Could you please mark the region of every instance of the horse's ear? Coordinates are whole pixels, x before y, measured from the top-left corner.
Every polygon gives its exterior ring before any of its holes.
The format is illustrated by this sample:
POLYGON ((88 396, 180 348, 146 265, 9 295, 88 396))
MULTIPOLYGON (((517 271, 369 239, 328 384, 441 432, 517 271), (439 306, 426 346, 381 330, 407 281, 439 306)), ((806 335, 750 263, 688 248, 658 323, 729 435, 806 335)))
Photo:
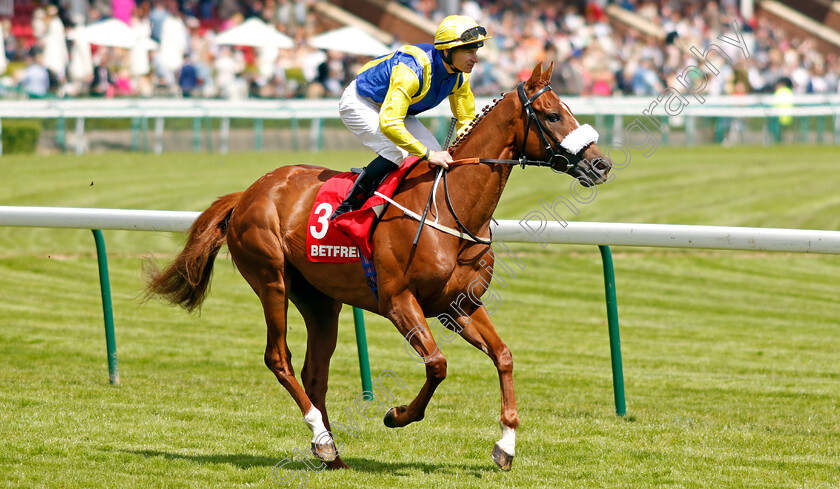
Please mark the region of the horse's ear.
POLYGON ((542 62, 538 62, 534 68, 529 78, 526 83, 526 87, 532 87, 538 84, 542 79, 543 75, 542 66, 542 62))
POLYGON ((542 79, 545 81, 550 81, 552 73, 553 73, 554 61, 551 61, 551 62, 548 67, 542 74, 542 79))

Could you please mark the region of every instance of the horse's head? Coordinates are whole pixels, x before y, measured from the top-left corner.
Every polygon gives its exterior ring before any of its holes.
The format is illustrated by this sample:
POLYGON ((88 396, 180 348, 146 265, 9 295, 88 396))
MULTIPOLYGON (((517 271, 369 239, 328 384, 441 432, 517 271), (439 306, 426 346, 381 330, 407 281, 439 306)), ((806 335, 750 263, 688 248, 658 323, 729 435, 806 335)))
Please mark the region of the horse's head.
POLYGON ((598 134, 590 125, 580 125, 567 105, 560 100, 549 84, 553 66, 553 62, 546 71, 542 71, 542 63, 538 63, 527 81, 519 84, 517 91, 522 110, 523 129, 521 139, 516 141, 522 156, 548 161, 554 171, 566 173, 578 179, 581 184, 588 187, 605 182, 612 164, 596 145, 598 134))

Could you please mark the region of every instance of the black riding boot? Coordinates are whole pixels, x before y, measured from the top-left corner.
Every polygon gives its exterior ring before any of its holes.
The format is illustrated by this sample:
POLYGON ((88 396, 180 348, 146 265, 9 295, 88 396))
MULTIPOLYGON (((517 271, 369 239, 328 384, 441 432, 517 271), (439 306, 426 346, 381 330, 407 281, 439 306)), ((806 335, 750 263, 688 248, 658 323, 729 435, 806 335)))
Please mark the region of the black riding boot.
POLYGON ((377 156, 373 161, 364 168, 357 178, 345 199, 336 209, 330 218, 331 221, 338 216, 346 212, 359 209, 375 191, 388 174, 399 167, 392 162, 381 156, 377 156))

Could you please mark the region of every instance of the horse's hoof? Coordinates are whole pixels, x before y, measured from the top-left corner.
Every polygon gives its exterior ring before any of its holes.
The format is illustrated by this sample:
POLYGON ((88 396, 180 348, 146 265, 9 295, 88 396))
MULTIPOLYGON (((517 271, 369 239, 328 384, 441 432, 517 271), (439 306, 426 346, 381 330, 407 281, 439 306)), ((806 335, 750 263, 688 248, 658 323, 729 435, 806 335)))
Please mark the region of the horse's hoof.
POLYGON ((491 455, 493 460, 501 469, 506 471, 511 469, 512 463, 514 456, 507 453, 502 449, 498 443, 496 443, 493 450, 491 455))
POLYGON ((338 455, 338 451, 334 443, 331 440, 329 443, 323 444, 317 444, 314 442, 311 443, 311 450, 314 456, 320 460, 326 462, 331 462, 335 460, 338 455))
POLYGON ((396 408, 391 407, 386 413, 383 420, 385 426, 391 428, 396 428, 396 422, 395 418, 396 408))

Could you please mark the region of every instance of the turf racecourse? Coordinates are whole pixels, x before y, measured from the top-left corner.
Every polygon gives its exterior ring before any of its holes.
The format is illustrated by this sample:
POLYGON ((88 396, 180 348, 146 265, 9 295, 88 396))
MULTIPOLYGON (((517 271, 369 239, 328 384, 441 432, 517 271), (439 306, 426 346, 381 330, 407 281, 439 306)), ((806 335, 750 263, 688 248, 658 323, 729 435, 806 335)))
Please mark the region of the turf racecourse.
MULTIPOLYGON (((526 267, 498 291, 502 301, 492 318, 514 354, 516 391, 521 422, 513 471, 499 472, 488 456, 498 437, 499 389, 490 359, 461 340, 442 345, 450 368, 423 421, 395 431, 382 426, 381 412, 362 417, 354 404, 360 385, 350 310, 343 311, 339 344, 333 360, 328 404, 333 422, 357 423, 352 433, 336 432, 352 471, 316 472, 300 461, 274 471, 275 464, 307 450, 310 435, 291 399, 262 363, 265 333, 258 301, 224 256, 218 261, 211 295, 200 315, 191 316, 160 303, 139 304, 141 256, 151 253, 165 260, 180 248, 183 235, 106 231, 122 385, 108 385, 94 247, 90 231, 0 228, 0 487, 296 487, 298 483, 277 484, 274 480, 305 473, 307 488, 686 487, 840 488, 840 256, 614 247, 629 416, 614 416, 600 260, 596 247, 512 245, 526 267)), ((573 218, 583 220, 840 229, 840 152, 835 147, 660 149, 650 160, 638 155, 573 218)), ((216 196, 242 189, 271 168, 290 163, 322 163, 338 169, 365 163, 364 153, 193 155, 195 154, 2 157, 0 205, 28 205, 203 210, 216 196)), ((406 382, 409 389, 392 388, 400 405, 410 400, 422 384, 423 367, 407 357, 397 331, 383 320, 367 314, 372 373, 390 369, 406 382)), ((496 217, 517 220, 537 207, 537 200, 569 195, 569 177, 531 168, 514 171, 496 217)), ((302 320, 290 310, 290 346, 299 372, 305 341, 302 320)))

